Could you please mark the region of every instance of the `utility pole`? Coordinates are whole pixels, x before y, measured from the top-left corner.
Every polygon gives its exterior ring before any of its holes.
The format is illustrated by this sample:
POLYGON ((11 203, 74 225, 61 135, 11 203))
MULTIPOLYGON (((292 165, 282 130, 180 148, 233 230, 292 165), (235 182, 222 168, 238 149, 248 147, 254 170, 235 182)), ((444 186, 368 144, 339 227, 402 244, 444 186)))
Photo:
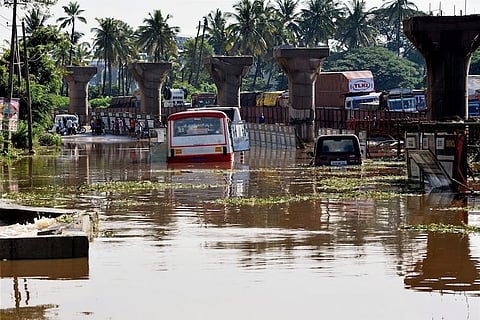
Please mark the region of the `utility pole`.
MULTIPOLYGON (((12 27, 10 49, 9 77, 8 82, 10 91, 8 104, 13 98, 14 85, 13 83, 14 61, 15 57, 17 36, 16 28, 17 4, 17 0, 13 0, 13 8, 12 27)), ((4 114, 3 131, 4 144, 3 149, 3 154, 7 154, 9 149, 9 143, 11 139, 11 134, 9 130, 8 125, 9 119, 4 114)))
POLYGON ((13 97, 13 93, 14 87, 13 83, 14 61, 16 49, 17 33, 16 19, 17 13, 17 0, 14 0, 13 3, 12 29, 11 33, 10 50, 10 55, 9 76, 9 81, 8 83, 10 87, 10 99, 14 98, 13 97))
POLYGON ((34 153, 33 147, 32 120, 32 115, 31 92, 30 88, 29 69, 29 62, 27 48, 25 32, 25 24, 22 20, 22 29, 24 49, 24 62, 26 82, 27 97, 27 101, 28 115, 27 114, 28 122, 28 141, 29 153, 32 154, 34 153))
POLYGON ((204 17, 203 31, 202 35, 201 42, 199 57, 199 61, 198 61, 196 77, 195 86, 198 87, 199 76, 202 63, 203 50, 204 44, 205 32, 208 25, 207 19, 208 18, 204 17))
POLYGON ((192 55, 192 64, 189 75, 188 83, 191 84, 192 84, 192 75, 196 68, 196 53, 198 40, 200 32, 201 25, 201 21, 200 20, 198 26, 197 31, 197 35, 195 39, 194 49, 192 55))

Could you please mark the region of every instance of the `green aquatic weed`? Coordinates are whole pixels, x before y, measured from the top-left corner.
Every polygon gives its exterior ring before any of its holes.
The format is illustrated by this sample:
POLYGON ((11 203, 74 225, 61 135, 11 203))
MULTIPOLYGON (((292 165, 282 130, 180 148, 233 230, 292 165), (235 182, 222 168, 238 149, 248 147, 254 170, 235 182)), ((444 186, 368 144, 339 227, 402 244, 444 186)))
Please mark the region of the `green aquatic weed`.
POLYGON ((432 224, 427 224, 407 225, 403 227, 404 230, 419 231, 435 232, 450 233, 466 233, 464 234, 473 233, 480 233, 480 227, 466 224, 456 225, 451 224, 435 223, 430 223, 432 224))

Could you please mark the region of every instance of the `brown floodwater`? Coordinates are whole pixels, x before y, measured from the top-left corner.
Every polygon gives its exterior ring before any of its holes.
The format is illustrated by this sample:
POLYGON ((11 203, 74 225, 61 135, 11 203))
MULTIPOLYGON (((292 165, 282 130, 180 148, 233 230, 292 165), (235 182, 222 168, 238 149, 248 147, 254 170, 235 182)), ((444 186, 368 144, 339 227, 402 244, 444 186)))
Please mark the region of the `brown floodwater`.
POLYGON ((255 148, 238 157, 231 168, 200 165, 170 168, 152 153, 148 144, 143 141, 98 143, 92 142, 66 143, 58 155, 36 155, 1 168, 0 193, 6 195, 16 192, 40 195, 37 200, 56 207, 97 210, 100 218, 98 234, 90 245, 89 259, 0 261, 0 319, 311 319, 480 319, 480 235, 406 230, 403 226, 432 223, 459 224, 463 221, 480 224, 480 214, 464 211, 476 201, 445 193, 423 194, 409 191, 393 177, 405 175, 403 163, 375 163, 368 161, 359 168, 328 169, 310 168, 304 152, 255 148), (357 191, 372 197, 338 197, 342 182, 352 177, 372 182, 357 191), (91 184, 147 181, 162 187, 122 189, 85 189, 91 184), (375 192, 395 190, 395 195, 377 197, 375 192))

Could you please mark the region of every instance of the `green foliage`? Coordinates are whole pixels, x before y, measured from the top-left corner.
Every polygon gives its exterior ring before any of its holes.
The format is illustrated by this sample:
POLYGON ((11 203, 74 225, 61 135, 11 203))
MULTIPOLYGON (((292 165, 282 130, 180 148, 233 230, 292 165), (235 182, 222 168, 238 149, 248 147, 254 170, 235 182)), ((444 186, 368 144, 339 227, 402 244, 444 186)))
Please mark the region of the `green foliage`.
POLYGON ((177 82, 182 82, 189 83, 197 87, 198 87, 203 83, 213 84, 213 81, 203 62, 204 58, 213 55, 213 47, 204 40, 202 48, 201 36, 197 42, 197 47, 195 50, 195 38, 189 39, 184 42, 184 51, 181 57, 181 64, 173 68, 171 75, 169 77, 169 81, 174 83, 177 82), (200 50, 202 54, 202 59, 200 59, 200 50))
POLYGON ((105 108, 109 106, 111 102, 112 97, 101 97, 93 99, 92 99, 89 101, 91 108, 105 108))
POLYGON ((324 65, 324 71, 371 70, 375 80, 375 89, 378 91, 401 87, 406 88, 420 88, 423 80, 423 67, 404 58, 396 56, 394 53, 382 47, 363 47, 358 49, 349 51, 345 53, 337 53, 332 55, 324 65))
POLYGON ((480 50, 477 49, 474 53, 471 60, 470 69, 469 74, 475 75, 479 75, 480 73, 480 50))
MULTIPOLYGON (((66 99, 55 94, 50 93, 48 86, 32 83, 31 87, 32 107, 32 121, 34 125, 45 129, 51 127, 53 124, 52 115, 54 112, 54 110, 65 108, 65 104, 68 108, 68 103, 66 99)), ((26 120, 27 115, 26 111, 26 107, 22 107, 21 115, 22 119, 26 120)))
POLYGON ((18 123, 17 131, 16 132, 12 132, 11 137, 11 142, 14 148, 21 149, 26 149, 28 146, 28 127, 26 122, 21 120, 18 123))
POLYGON ((54 93, 58 93, 62 84, 63 70, 57 66, 57 62, 62 62, 62 56, 63 52, 57 49, 62 48, 63 44, 68 42, 68 39, 52 26, 37 28, 29 37, 27 43, 29 58, 29 69, 31 82, 48 86, 49 92, 54 93))
POLYGON ((466 234, 473 233, 480 233, 480 227, 468 225, 467 224, 457 225, 438 223, 440 224, 434 223, 426 225, 421 224, 417 225, 407 225, 403 227, 404 230, 419 231, 433 232, 448 233, 462 233, 466 234))
POLYGON ((69 97, 53 94, 48 94, 49 98, 52 105, 52 109, 57 110, 67 110, 69 109, 70 99, 69 97))
POLYGON ((217 89, 215 85, 211 83, 200 83, 198 87, 195 87, 187 82, 188 81, 184 81, 182 82, 176 81, 175 83, 174 81, 172 88, 185 88, 188 92, 186 101, 191 101, 191 95, 195 93, 203 92, 207 92, 216 93, 217 89))
POLYGON ((62 142, 62 139, 60 135, 56 133, 47 133, 45 132, 38 135, 37 139, 40 146, 61 146, 62 142))
MULTIPOLYGON (((2 149, 2 151, 0 154, 0 163, 9 162, 16 160, 19 158, 19 154, 17 150, 10 148, 9 147, 8 152, 4 153, 2 149)), ((2 147, 3 149, 3 140, 2 142, 2 147)))

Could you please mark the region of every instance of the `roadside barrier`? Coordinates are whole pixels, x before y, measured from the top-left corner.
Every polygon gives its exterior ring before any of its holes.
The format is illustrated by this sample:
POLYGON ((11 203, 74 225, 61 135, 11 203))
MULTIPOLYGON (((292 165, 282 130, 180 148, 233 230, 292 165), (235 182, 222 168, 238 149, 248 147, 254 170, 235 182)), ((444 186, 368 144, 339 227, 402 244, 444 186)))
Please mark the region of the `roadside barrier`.
POLYGON ((258 146, 274 148, 281 149, 279 148, 287 149, 291 148, 296 149, 296 139, 295 128, 291 126, 275 124, 266 124, 248 123, 248 125, 250 144, 253 146, 258 146))

